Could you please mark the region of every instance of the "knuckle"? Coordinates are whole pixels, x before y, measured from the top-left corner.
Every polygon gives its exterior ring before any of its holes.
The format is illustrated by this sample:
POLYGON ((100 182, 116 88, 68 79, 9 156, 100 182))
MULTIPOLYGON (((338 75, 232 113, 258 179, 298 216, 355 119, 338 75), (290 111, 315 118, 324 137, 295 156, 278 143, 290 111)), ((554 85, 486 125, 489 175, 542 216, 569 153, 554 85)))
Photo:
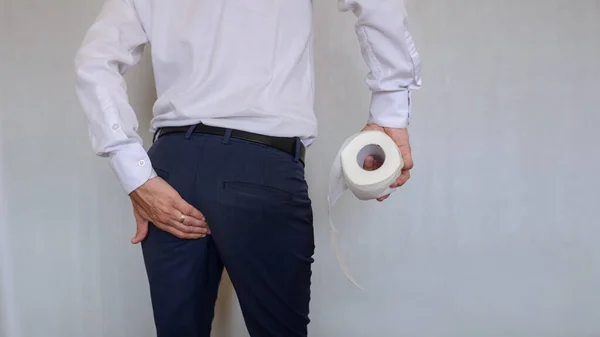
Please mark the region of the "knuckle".
POLYGON ((197 212, 195 208, 191 205, 186 203, 184 207, 184 211, 185 209, 186 213, 191 214, 195 214, 197 212))
POLYGON ((177 205, 178 207, 183 213, 188 214, 190 213, 190 205, 185 202, 186 201, 181 200, 177 205))

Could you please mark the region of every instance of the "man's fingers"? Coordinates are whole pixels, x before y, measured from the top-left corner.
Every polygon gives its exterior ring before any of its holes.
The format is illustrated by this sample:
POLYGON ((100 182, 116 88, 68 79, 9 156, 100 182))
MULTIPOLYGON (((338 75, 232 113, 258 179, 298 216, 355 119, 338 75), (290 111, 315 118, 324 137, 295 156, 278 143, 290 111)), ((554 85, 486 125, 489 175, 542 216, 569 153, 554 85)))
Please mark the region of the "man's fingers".
POLYGON ((194 239, 205 237, 209 230, 203 215, 196 209, 183 200, 177 191, 161 178, 157 177, 149 180, 133 192, 130 195, 136 214, 136 222, 138 222, 138 232, 131 242, 139 242, 148 234, 148 221, 163 231, 170 233, 179 238, 184 239, 194 239), (140 219, 144 219, 143 223, 140 219))
POLYGON ((412 157, 410 150, 402 151, 402 149, 400 149, 402 157, 402 159, 404 163, 403 170, 411 170, 414 166, 413 160, 412 157))
POLYGON ((135 236, 131 239, 131 243, 133 244, 137 244, 143 241, 146 237, 148 233, 148 221, 144 219, 138 214, 137 213, 133 215, 135 215, 136 223, 137 230, 135 236))
POLYGON ((383 197, 378 198, 377 201, 381 202, 387 199, 390 195, 389 194, 383 197))
POLYGON ((163 215, 159 220, 157 226, 162 230, 170 233, 180 239, 199 239, 211 234, 203 214, 182 199, 176 202, 175 202, 173 207, 168 213, 163 215))
POLYGON ((187 217, 191 217, 201 221, 205 221, 205 218, 203 214, 198 210, 183 199, 181 199, 175 204, 175 208, 178 210, 187 217))
MULTIPOLYGON (((205 235, 209 233, 207 226, 197 226, 187 225, 180 222, 176 220, 171 220, 167 222, 166 221, 165 225, 176 229, 180 232, 185 233, 190 233, 205 234, 205 235)), ((186 223, 190 220, 186 219, 186 223)))
MULTIPOLYGON (((410 171, 403 171, 398 179, 389 187, 396 188, 402 186, 410 179, 410 171)), ((377 201, 381 202, 387 199, 390 195, 389 194, 385 196, 377 199, 377 201)))
POLYGON ((182 231, 175 227, 167 225, 160 225, 159 228, 171 234, 180 239, 198 239, 206 237, 207 234, 197 233, 189 233, 182 231))
POLYGON ((375 162, 375 160, 373 156, 367 156, 365 159, 363 167, 366 170, 374 170, 375 162))
POLYGON ((404 185, 410 178, 410 171, 407 170, 402 172, 400 176, 391 186, 392 188, 396 188, 404 185))
POLYGON ((186 217, 184 221, 182 223, 183 225, 188 226, 205 229, 207 230, 210 235, 210 229, 208 226, 207 222, 204 220, 199 220, 193 217, 186 217))
POLYGON ((363 166, 364 169, 368 171, 372 171, 377 169, 381 167, 383 163, 383 162, 380 161, 376 159, 372 156, 367 156, 365 159, 363 166))
POLYGON ((132 245, 133 244, 137 244, 143 241, 146 237, 148 233, 148 229, 146 225, 145 229, 138 229, 135 235, 131 240, 132 245))
POLYGON ((173 216, 173 220, 176 222, 170 221, 169 224, 174 226, 184 233, 199 233, 210 234, 210 229, 209 229, 205 218, 203 214, 194 207, 181 199, 176 205, 176 209, 173 216), (183 222, 182 219, 182 214, 183 216, 183 222), (187 228, 192 227, 194 228, 187 228))

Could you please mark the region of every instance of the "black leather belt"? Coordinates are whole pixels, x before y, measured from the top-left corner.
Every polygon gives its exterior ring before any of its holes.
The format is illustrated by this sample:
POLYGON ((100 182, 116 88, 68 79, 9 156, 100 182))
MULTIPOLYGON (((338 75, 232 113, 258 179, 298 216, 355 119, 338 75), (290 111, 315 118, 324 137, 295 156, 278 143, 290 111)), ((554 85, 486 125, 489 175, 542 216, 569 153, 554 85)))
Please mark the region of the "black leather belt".
MULTIPOLYGON (((305 163, 305 156, 306 148, 298 138, 294 137, 276 137, 257 134, 239 130, 231 130, 231 134, 230 137, 267 145, 290 154, 295 157, 297 148, 299 152, 298 159, 305 163)), ((197 133, 224 136, 228 129, 200 124, 195 126, 192 132, 197 133)), ((164 127, 159 129, 157 137, 160 138, 160 137, 170 133, 186 133, 190 131, 190 126, 182 126, 178 127, 164 127)))

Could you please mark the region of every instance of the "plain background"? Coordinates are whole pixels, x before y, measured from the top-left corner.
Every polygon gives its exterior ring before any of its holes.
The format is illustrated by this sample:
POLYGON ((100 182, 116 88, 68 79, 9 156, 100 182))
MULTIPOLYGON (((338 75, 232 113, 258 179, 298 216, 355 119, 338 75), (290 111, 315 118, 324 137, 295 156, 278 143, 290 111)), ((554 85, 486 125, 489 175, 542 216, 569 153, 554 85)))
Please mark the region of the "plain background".
MULTIPOLYGON (((385 203, 359 202, 347 194, 334 212, 334 219, 343 232, 343 248, 354 276, 367 291, 354 289, 339 270, 330 246, 326 210, 327 179, 331 162, 344 139, 362 128, 367 116, 369 97, 364 81, 366 71, 354 31, 352 14, 338 14, 335 0, 314 1, 317 89, 316 109, 320 123, 319 139, 309 151, 307 173, 316 216, 317 253, 314 267, 311 336, 320 337, 509 337, 591 337, 600 335, 600 177, 600 132, 600 0, 421 0, 408 2, 409 22, 423 60, 424 88, 415 95, 411 133, 415 163, 412 181, 385 203)), ((101 0, 0 0, 0 92, 2 193, 4 202, 0 202, 0 302, 1 337, 145 337, 154 335, 148 290, 139 246, 128 244, 135 230, 129 199, 121 190, 107 162, 92 155, 83 114, 74 95, 73 58, 85 32, 100 9, 101 0)), ((148 125, 155 93, 148 56, 127 76, 132 104, 136 109, 149 147, 148 125)), ((246 334, 233 291, 225 279, 215 323, 215 337, 242 337, 246 334)))

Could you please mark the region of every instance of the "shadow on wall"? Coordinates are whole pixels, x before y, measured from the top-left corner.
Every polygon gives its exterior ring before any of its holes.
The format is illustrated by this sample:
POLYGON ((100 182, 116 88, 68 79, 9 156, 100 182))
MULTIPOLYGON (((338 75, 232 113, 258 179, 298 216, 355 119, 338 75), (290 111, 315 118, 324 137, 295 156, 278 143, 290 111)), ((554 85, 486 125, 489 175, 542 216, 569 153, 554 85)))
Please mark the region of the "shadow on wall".
MULTIPOLYGON (((1 291, 0 294, 0 336, 8 336, 8 331, 7 333, 6 328, 7 322, 5 322, 5 318, 3 318, 7 315, 4 313, 4 302, 5 300, 3 295, 1 291)), ((1 280, 2 271, 0 267, 0 280, 1 280)), ((0 289, 2 289, 2 282, 0 281, 0 289)), ((1 227, 3 225, 1 224, 0 224, 1 227)))
MULTIPOLYGON (((8 224, 6 218, 7 208, 5 196, 4 181, 4 167, 2 166, 3 160, 3 142, 1 136, 0 138, 0 337, 9 336, 18 336, 17 325, 15 314, 15 308, 13 294, 12 266, 11 262, 10 249, 8 238, 8 224)), ((4 134, 0 131, 0 136, 4 134)))

